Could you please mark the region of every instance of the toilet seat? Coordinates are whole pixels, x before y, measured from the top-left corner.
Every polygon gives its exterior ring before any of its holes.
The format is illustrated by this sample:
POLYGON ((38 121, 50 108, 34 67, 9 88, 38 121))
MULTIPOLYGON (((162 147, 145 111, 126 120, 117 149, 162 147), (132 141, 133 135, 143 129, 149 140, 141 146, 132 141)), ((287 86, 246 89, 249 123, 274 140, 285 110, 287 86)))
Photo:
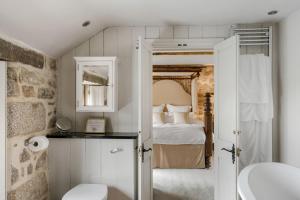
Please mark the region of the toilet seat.
POLYGON ((69 191, 63 196, 62 200, 107 200, 107 194, 108 192, 107 187, 106 185, 98 184, 80 184, 73 188, 69 191))

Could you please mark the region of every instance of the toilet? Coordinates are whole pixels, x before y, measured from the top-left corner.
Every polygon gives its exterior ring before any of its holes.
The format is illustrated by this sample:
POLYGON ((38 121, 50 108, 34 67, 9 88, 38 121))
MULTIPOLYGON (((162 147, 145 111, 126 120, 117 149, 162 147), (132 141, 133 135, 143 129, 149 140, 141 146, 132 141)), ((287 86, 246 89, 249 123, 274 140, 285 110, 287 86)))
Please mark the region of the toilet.
POLYGON ((106 185, 100 184, 80 184, 70 190, 63 196, 62 200, 107 200, 108 190, 106 185))

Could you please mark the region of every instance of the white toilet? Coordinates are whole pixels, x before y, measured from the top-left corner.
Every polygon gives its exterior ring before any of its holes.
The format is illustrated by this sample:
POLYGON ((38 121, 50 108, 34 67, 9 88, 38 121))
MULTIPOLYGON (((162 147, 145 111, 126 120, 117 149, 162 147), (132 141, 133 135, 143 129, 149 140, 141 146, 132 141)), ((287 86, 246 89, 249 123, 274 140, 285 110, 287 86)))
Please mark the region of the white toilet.
POLYGON ((69 191, 63 196, 62 200, 107 200, 108 190, 106 185, 98 184, 80 184, 73 188, 69 191))

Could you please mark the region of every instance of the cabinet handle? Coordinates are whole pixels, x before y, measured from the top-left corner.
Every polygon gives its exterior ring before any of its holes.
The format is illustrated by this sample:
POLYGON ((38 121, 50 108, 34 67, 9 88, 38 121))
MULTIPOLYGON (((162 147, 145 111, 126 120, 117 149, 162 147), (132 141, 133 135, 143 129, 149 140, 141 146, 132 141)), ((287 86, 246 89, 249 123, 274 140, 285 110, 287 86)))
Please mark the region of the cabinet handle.
POLYGON ((111 150, 110 153, 115 154, 113 153, 117 153, 123 151, 123 149, 121 148, 115 148, 111 150))

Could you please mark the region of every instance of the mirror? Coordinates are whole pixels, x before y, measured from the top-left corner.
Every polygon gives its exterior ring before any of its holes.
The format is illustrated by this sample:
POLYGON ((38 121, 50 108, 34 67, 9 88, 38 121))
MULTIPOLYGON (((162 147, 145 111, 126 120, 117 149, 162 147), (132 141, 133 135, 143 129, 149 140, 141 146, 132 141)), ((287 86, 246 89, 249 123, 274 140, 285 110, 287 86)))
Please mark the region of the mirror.
POLYGON ((82 80, 82 95, 83 99, 82 100, 84 106, 107 106, 107 89, 109 81, 108 66, 91 66, 87 65, 83 67, 82 80))
POLYGON ((75 57, 77 69, 76 74, 76 112, 114 112, 117 108, 117 76, 116 57, 75 57))

